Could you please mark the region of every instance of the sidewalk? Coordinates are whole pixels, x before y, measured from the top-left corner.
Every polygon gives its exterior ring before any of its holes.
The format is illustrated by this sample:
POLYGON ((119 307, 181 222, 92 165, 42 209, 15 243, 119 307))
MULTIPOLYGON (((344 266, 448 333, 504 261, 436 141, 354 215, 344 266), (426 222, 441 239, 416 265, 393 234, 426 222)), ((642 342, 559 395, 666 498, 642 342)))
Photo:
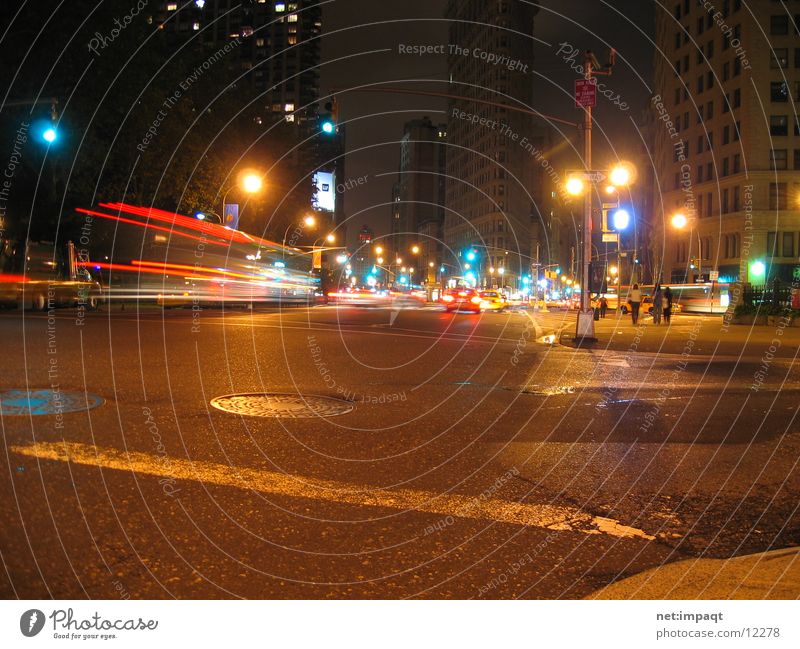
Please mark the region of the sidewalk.
POLYGON ((800 599, 800 546, 726 559, 692 559, 678 562, 652 569, 614 583, 586 597, 585 599, 760 599, 800 599))
MULTIPOLYGON (((631 317, 612 313, 606 318, 595 322, 597 342, 582 345, 583 348, 597 351, 606 350, 626 352, 673 353, 680 354, 689 349, 693 354, 737 355, 747 346, 751 354, 762 355, 777 339, 781 342, 775 356, 792 357, 796 346, 800 345, 800 327, 779 327, 775 325, 732 325, 726 326, 721 315, 679 314, 673 317, 670 326, 653 324, 652 316, 641 316, 637 327, 632 325, 631 317)), ((560 345, 577 347, 574 337, 574 327, 570 324, 561 331, 560 345)))

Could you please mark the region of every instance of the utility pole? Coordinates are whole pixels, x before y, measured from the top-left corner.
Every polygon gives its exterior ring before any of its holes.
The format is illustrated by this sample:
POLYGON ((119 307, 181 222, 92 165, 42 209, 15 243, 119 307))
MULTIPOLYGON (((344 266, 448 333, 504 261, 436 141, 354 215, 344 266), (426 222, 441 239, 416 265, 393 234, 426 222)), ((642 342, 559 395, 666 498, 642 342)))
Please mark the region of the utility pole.
MULTIPOLYGON (((575 340, 580 341, 592 342, 596 341, 593 310, 591 306, 591 270, 592 248, 592 212, 593 190, 588 190, 585 195, 584 200, 583 249, 583 261, 581 291, 581 304, 578 314, 575 340)), ((601 66, 591 50, 586 50, 584 65, 584 79, 589 85, 594 84, 594 75, 610 75, 616 58, 616 52, 612 48, 610 52, 609 63, 605 66, 601 66)), ((592 136, 593 120, 592 113, 597 93, 593 93, 592 100, 581 104, 585 112, 584 119, 584 165, 587 170, 592 170, 592 136)))

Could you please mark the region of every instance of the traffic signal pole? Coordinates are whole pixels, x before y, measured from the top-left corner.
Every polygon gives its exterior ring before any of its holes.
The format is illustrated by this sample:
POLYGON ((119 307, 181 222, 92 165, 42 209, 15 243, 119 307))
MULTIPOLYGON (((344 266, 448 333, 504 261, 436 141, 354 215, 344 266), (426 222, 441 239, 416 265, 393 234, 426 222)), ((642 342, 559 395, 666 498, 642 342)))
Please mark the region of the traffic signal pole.
MULTIPOLYGON (((596 341, 593 310, 591 306, 591 264, 592 242, 592 211, 593 189, 585 191, 584 204, 583 252, 583 268, 581 284, 581 304, 577 319, 575 341, 581 341, 592 342, 596 341)), ((585 112, 584 123, 584 164, 587 169, 592 170, 592 129, 593 125, 592 106, 588 105, 583 108, 585 112)), ((595 60, 591 52, 587 51, 585 59, 585 73, 584 78, 591 83, 593 78, 593 64, 595 60)))

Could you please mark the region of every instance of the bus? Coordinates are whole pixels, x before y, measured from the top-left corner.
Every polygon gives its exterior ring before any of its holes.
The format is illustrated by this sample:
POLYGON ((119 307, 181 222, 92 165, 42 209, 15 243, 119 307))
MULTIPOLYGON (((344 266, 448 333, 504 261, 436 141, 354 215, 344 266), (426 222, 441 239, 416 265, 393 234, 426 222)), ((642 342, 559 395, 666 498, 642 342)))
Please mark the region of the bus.
POLYGON ((123 203, 100 203, 96 209, 77 208, 76 212, 92 226, 92 257, 96 260, 82 265, 104 271, 108 279, 107 297, 111 300, 153 301, 164 306, 173 306, 272 303, 306 303, 315 299, 319 292, 320 278, 313 273, 311 256, 306 252, 206 221, 154 208, 140 207, 123 203))
MULTIPOLYGON (((673 303, 679 305, 680 312, 695 313, 726 313, 729 303, 729 283, 710 282, 708 283, 680 284, 662 284, 662 290, 668 286, 673 296, 673 303)), ((625 303, 631 286, 621 286, 618 291, 615 287, 609 287, 609 292, 604 294, 607 299, 611 309, 619 308, 620 302, 625 303)), ((655 286, 651 284, 639 284, 643 295, 652 298, 655 286)))

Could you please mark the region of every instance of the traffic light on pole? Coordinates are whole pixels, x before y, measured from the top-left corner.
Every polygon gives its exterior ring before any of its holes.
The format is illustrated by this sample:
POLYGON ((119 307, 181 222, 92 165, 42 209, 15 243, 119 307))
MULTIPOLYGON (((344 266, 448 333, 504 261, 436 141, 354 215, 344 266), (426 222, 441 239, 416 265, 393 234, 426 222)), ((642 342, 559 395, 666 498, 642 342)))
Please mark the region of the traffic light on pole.
POLYGON ((329 135, 335 134, 338 121, 338 107, 335 97, 331 101, 326 103, 324 107, 326 112, 322 113, 319 118, 320 122, 320 129, 324 134, 329 135))

